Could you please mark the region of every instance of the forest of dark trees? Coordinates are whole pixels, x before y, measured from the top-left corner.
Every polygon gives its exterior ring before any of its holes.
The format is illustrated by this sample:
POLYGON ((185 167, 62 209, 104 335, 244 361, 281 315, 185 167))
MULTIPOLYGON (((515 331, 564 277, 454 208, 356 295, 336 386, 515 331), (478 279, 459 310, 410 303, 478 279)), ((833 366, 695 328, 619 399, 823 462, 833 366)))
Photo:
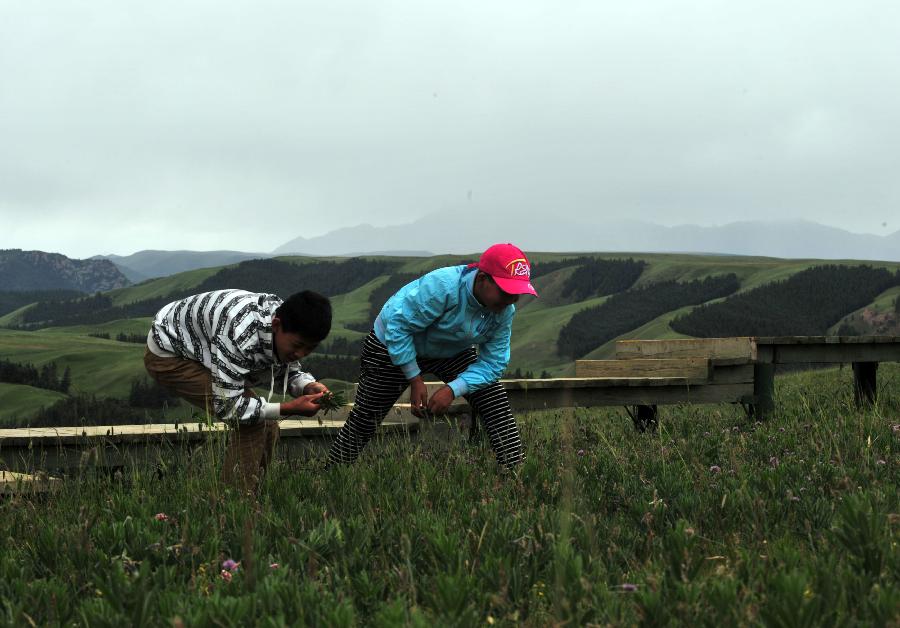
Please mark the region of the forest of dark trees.
POLYGON ((684 283, 672 281, 661 282, 613 295, 600 305, 580 311, 561 329, 557 342, 557 348, 559 355, 577 359, 616 337, 640 326, 667 312, 686 306, 725 296, 739 290, 740 282, 734 274, 722 275, 684 283))
POLYGON ((315 352, 303 360, 302 367, 315 376, 317 380, 326 379, 337 379, 352 382, 357 382, 359 375, 359 355, 321 355, 315 352))
POLYGON ((619 259, 613 260, 591 259, 579 265, 563 285, 562 294, 564 298, 571 298, 575 301, 582 301, 593 297, 610 295, 625 291, 632 287, 644 270, 647 263, 641 260, 636 261, 630 258, 626 260, 619 259))
POLYGON ((398 273, 390 276, 388 280, 373 290, 368 299, 369 303, 369 310, 365 321, 352 323, 345 325, 351 329, 366 333, 372 330, 374 322, 381 310, 387 300, 402 287, 421 276, 420 274, 408 273, 398 273))
POLYGON ((351 291, 380 276, 391 272, 400 262, 351 258, 340 262, 325 261, 302 264, 294 264, 274 259, 249 260, 232 267, 226 267, 206 279, 198 286, 190 291, 191 294, 230 288, 275 294, 285 299, 292 294, 302 290, 311 290, 329 296, 333 296, 351 291))
POLYGON ((71 372, 68 366, 61 374, 56 363, 50 362, 38 368, 29 363, 16 363, 4 359, 0 361, 0 382, 12 384, 26 385, 64 393, 68 393, 71 383, 71 372))
POLYGON ((68 300, 77 298, 85 294, 75 290, 48 290, 46 291, 0 291, 0 316, 6 314, 26 305, 40 301, 53 300, 68 300))
POLYGON ((271 293, 285 298, 298 291, 308 289, 332 296, 353 290, 394 268, 398 262, 352 258, 343 262, 316 262, 299 265, 272 259, 250 260, 231 267, 224 268, 191 289, 115 307, 109 296, 100 293, 79 299, 56 299, 39 302, 23 314, 21 327, 26 329, 50 326, 92 325, 127 318, 152 316, 165 305, 175 300, 206 291, 232 288, 271 293))
POLYGON ((189 421, 198 411, 189 406, 169 407, 144 407, 133 405, 130 400, 102 397, 83 393, 66 398, 41 409, 33 417, 21 422, 33 427, 51 426, 114 425, 137 424, 189 421))
POLYGON ((98 324, 121 319, 151 316, 168 303, 183 296, 169 295, 118 306, 114 306, 110 297, 101 293, 74 300, 56 300, 39 302, 22 314, 22 323, 18 328, 33 329, 52 325, 57 326, 88 325, 98 324))
POLYGON ((353 340, 349 340, 343 337, 336 337, 322 342, 316 349, 314 355, 323 354, 341 356, 358 356, 361 350, 364 338, 360 338, 353 340))
POLYGON ((580 257, 570 258, 549 262, 536 262, 532 264, 531 271, 532 278, 541 277, 561 269, 583 264, 593 260, 593 257, 581 256, 580 257))
POLYGON ((719 303, 703 305, 671 322, 672 329, 681 333, 697 337, 809 335, 824 335, 830 327, 847 314, 868 304, 880 293, 895 285, 900 285, 900 271, 893 273, 887 270, 866 265, 852 266, 825 265, 804 270, 782 281, 766 284, 750 291, 732 296, 719 303))

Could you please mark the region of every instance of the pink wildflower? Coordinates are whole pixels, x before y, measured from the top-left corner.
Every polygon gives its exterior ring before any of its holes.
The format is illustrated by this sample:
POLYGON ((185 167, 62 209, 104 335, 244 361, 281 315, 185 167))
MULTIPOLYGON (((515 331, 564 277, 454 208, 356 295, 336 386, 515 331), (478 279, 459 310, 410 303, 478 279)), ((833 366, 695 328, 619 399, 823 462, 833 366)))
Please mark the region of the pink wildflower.
POLYGON ((620 585, 621 590, 627 592, 633 592, 637 591, 638 587, 638 585, 631 583, 624 583, 620 585))
POLYGON ((162 512, 158 513, 154 516, 154 517, 156 521, 158 521, 165 522, 169 520, 169 516, 162 512))
POLYGON ((220 577, 227 582, 231 582, 233 577, 231 572, 224 569, 220 571, 220 577))
POLYGON ((721 467, 717 465, 711 465, 709 469, 710 472, 716 474, 721 472, 721 467))
POLYGON ((274 562, 269 565, 270 569, 279 569, 280 567, 279 563, 275 562, 274 562))
POLYGON ((585 450, 583 449, 579 449, 577 453, 577 454, 579 457, 583 457, 585 454, 585 450))
POLYGON ((238 568, 240 563, 233 560, 229 558, 222 563, 223 570, 227 570, 229 572, 235 572, 238 568))

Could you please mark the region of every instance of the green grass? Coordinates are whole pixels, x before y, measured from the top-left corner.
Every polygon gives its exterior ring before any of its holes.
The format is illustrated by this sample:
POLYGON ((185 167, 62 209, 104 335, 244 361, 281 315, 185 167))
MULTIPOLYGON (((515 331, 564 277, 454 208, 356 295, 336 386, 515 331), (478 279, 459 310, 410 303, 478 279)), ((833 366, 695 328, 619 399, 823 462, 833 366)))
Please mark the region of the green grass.
POLYGON ((510 369, 520 368, 531 370, 548 370, 552 373, 559 373, 568 368, 574 368, 572 361, 557 354, 557 339, 561 328, 580 310, 599 305, 605 301, 607 297, 599 297, 582 302, 555 306, 546 306, 538 299, 516 314, 513 322, 510 369))
POLYGON ((24 385, 0 383, 0 427, 20 424, 19 417, 33 414, 39 409, 51 405, 59 400, 66 399, 67 395, 62 393, 24 385))
POLYGON ((124 398, 128 396, 133 378, 146 376, 143 361, 144 345, 100 339, 59 331, 28 332, 0 329, 0 357, 14 362, 31 363, 38 367, 54 360, 61 374, 67 366, 71 368, 72 382, 71 393, 84 392, 103 396, 124 398))
POLYGON ((166 296, 175 292, 189 289, 200 284, 204 280, 219 271, 222 267, 214 267, 187 271, 166 277, 148 280, 136 285, 107 292, 115 305, 122 305, 148 299, 166 296))
POLYGON ((898 547, 900 463, 900 368, 886 364, 880 372, 885 393, 878 408, 858 411, 852 406, 848 368, 777 378, 778 413, 766 423, 754 423, 730 406, 663 407, 658 434, 636 434, 621 410, 609 408, 538 413, 520 418, 528 458, 516 474, 497 471, 489 448, 450 435, 419 440, 375 439, 354 467, 323 468, 324 448, 309 457, 274 464, 256 501, 238 495, 217 482, 221 445, 209 444, 190 456, 177 449, 164 452, 156 469, 128 468, 122 477, 87 473, 67 479, 63 490, 46 498, 13 497, 0 501, 0 618, 7 625, 220 625, 424 626, 669 625, 865 626, 896 625, 900 618, 900 551, 898 547), (220 576, 225 559, 241 562, 229 581, 220 576))
POLYGON ((873 302, 846 315, 829 329, 829 333, 834 334, 844 323, 848 323, 856 330, 864 335, 877 334, 879 330, 874 330, 862 320, 862 316, 865 310, 871 310, 878 314, 884 314, 893 315, 895 321, 892 328, 888 328, 888 335, 900 334, 900 325, 895 314, 895 300, 900 297, 900 286, 895 286, 885 291, 876 297, 873 302))
POLYGON ((36 304, 32 303, 21 307, 6 314, 0 317, 0 327, 8 327, 18 325, 22 323, 23 316, 25 312, 36 304))
POLYGON ((104 333, 109 334, 111 339, 115 339, 116 335, 120 333, 127 334, 138 334, 146 337, 149 331, 152 320, 151 316, 142 318, 123 319, 90 325, 85 325, 61 327, 50 327, 41 329, 38 333, 49 335, 67 335, 86 336, 93 333, 104 333))
POLYGON ((364 336, 366 334, 344 327, 349 323, 357 323, 367 320, 370 304, 368 299, 371 293, 380 285, 387 281, 388 276, 381 276, 350 292, 340 295, 331 298, 333 313, 333 324, 329 339, 340 337, 354 339, 364 336))

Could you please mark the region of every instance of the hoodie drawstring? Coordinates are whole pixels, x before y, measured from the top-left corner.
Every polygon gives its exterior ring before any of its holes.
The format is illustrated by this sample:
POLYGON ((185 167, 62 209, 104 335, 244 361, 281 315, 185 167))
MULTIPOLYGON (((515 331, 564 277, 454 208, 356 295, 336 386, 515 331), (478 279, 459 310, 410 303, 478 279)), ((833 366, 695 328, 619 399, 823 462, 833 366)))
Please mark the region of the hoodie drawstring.
MULTIPOLYGON (((270 387, 269 396, 267 400, 268 402, 272 402, 273 395, 274 391, 274 364, 270 366, 271 375, 270 380, 270 387)), ((289 370, 286 365, 285 369, 283 381, 283 386, 282 397, 285 398, 287 397, 287 393, 288 381, 289 370)))

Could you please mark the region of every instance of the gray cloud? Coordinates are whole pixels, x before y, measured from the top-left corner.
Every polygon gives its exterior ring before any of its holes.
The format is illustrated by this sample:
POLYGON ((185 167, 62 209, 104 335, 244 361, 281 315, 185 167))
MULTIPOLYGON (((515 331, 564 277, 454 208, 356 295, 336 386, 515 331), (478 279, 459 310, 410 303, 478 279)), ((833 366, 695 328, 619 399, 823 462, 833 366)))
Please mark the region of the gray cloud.
POLYGON ((694 1, 457 3, 419 2, 160 2, 7 0, 0 7, 0 246, 54 250, 75 256, 156 248, 270 250, 296 236, 310 237, 362 222, 399 225, 434 212, 468 209, 505 212, 531 218, 554 214, 591 222, 629 217, 666 224, 722 224, 741 219, 807 219, 860 232, 894 231, 900 192, 893 166, 900 139, 900 6, 884 1, 860 3, 694 1))

